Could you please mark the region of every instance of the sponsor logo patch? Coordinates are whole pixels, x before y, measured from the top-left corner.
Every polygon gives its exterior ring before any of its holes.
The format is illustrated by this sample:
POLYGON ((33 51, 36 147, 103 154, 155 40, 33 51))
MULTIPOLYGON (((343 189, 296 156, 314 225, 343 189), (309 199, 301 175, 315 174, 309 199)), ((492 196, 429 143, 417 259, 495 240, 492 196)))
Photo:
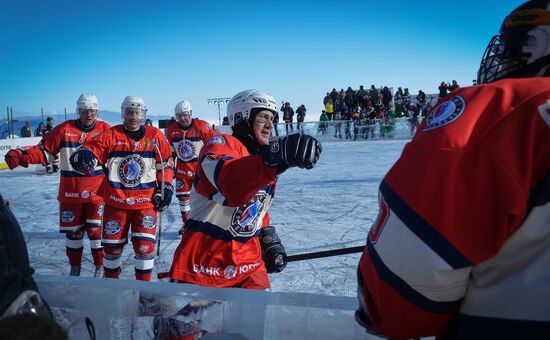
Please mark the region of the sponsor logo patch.
POLYGON ((122 198, 118 197, 116 197, 111 194, 109 197, 109 199, 118 203, 124 204, 124 200, 122 198))
POLYGON ((215 136, 208 140, 207 145, 217 144, 221 144, 222 145, 226 144, 226 141, 224 137, 222 136, 215 136))
POLYGON ((179 190, 183 188, 183 182, 179 180, 176 180, 176 190, 179 190))
POLYGON ((142 221, 142 224, 143 228, 148 229, 152 229, 155 227, 155 223, 156 221, 154 217, 150 215, 145 215, 142 221))
POLYGON ((78 193, 65 192, 64 195, 67 198, 79 198, 80 196, 80 194, 78 193))
POLYGON ((460 96, 455 96, 437 106, 430 112, 426 118, 426 126, 423 131, 428 131, 434 129, 447 125, 453 122, 461 116, 465 109, 465 103, 464 99, 460 96))
POLYGON ((120 162, 117 173, 120 180, 125 186, 130 187, 135 187, 139 185, 142 177, 145 170, 145 163, 142 157, 135 154, 133 154, 126 157, 120 162))
POLYGON ((193 270, 194 272, 212 276, 220 276, 220 268, 218 267, 212 267, 200 266, 196 264, 193 264, 193 270))
POLYGON ((121 229, 121 227, 120 223, 116 220, 111 220, 107 222, 106 221, 104 228, 104 230, 105 234, 109 235, 113 235, 119 233, 121 229))
POLYGON ((232 279, 236 277, 237 272, 236 267, 232 265, 228 265, 224 270, 224 278, 227 279, 232 279))
POLYGON ((62 211, 61 215, 61 219, 62 223, 69 223, 74 221, 75 216, 73 212, 68 210, 64 210, 66 211, 62 211))
POLYGON ((86 191, 84 191, 81 193, 81 197, 85 199, 89 198, 90 196, 90 192, 86 191))

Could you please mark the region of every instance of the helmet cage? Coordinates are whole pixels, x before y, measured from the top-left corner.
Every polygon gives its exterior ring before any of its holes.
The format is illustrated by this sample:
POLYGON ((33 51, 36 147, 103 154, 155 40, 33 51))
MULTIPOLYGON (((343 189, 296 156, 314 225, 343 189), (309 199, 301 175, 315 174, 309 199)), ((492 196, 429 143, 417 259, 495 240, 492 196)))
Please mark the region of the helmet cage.
POLYGON ((507 43, 502 35, 495 35, 489 43, 484 53, 478 73, 477 83, 481 84, 493 82, 518 71, 526 66, 527 60, 521 51, 521 45, 519 49, 512 43, 507 43))
POLYGON ((505 20, 500 30, 500 34, 492 38, 487 47, 482 58, 478 73, 477 82, 481 84, 487 83, 504 78, 535 77, 544 75, 550 63, 550 5, 548 1, 530 1, 514 10, 505 20))

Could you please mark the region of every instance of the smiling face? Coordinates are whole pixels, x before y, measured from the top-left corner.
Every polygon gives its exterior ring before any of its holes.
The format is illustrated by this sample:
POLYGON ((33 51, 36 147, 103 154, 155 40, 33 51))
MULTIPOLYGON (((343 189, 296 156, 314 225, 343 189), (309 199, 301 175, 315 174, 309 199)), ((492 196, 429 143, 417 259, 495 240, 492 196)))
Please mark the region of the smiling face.
POLYGON ((273 128, 273 112, 266 110, 262 110, 255 116, 252 129, 255 137, 260 145, 268 145, 271 132, 273 128))

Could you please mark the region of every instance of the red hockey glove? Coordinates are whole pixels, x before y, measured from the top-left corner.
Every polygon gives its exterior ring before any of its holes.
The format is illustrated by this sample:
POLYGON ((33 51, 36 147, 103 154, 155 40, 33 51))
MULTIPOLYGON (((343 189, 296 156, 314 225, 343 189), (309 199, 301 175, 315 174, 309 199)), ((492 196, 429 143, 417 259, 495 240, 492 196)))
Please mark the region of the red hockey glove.
POLYGON ((15 168, 20 165, 24 167, 28 167, 29 163, 29 156, 27 152, 27 151, 20 149, 13 149, 8 151, 8 152, 5 156, 5 161, 10 169, 10 170, 15 168))

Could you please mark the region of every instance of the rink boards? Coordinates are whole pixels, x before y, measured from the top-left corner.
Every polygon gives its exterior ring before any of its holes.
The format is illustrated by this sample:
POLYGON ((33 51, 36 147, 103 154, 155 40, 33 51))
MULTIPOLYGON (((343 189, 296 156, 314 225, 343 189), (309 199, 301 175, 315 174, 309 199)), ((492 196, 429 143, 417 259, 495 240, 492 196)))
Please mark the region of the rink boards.
POLYGON ((196 335, 201 334, 204 339, 367 339, 367 334, 354 320, 354 313, 357 307, 356 298, 297 293, 279 293, 230 288, 221 289, 165 282, 145 282, 130 280, 99 279, 78 277, 34 275, 41 293, 53 310, 56 320, 69 330, 70 339, 89 339, 85 318, 89 318, 93 324, 97 339, 160 339, 163 333, 176 330, 181 334, 196 335))

